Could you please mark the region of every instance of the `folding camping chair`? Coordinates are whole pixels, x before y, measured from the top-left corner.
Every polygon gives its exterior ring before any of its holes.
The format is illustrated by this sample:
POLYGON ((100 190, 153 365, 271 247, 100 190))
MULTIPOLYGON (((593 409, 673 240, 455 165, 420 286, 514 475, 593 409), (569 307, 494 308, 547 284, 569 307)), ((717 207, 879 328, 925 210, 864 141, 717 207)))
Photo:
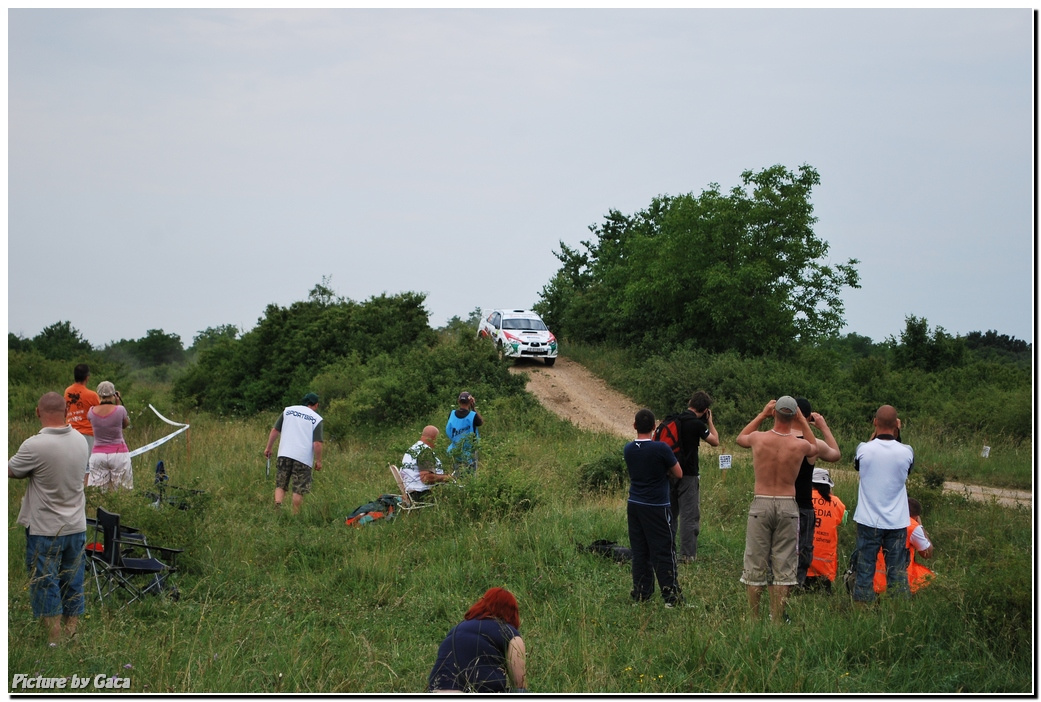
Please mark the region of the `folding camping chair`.
MULTIPOLYGON (((104 561, 104 549, 103 534, 96 519, 87 517, 86 522, 91 538, 87 540, 85 545, 87 560, 98 591, 99 601, 103 600, 101 588, 101 579, 99 575, 99 563, 104 561)), ((147 541, 145 535, 139 529, 125 525, 120 525, 122 556, 131 557, 142 553, 146 556, 151 556, 147 551, 147 541)))
POLYGON ((126 539, 127 533, 120 526, 120 516, 98 507, 96 525, 102 533, 102 550, 100 554, 95 551, 91 552, 92 569, 96 568, 99 597, 102 602, 119 589, 125 590, 131 597, 123 606, 135 601, 149 593, 167 593, 174 601, 180 597, 176 587, 167 585, 168 576, 176 571, 175 558, 184 549, 174 549, 147 544, 143 539, 126 539), (144 557, 126 557, 123 550, 128 546, 144 549, 144 557), (152 551, 159 551, 170 563, 161 561, 152 555, 152 551))
POLYGON ((414 501, 409 495, 405 488, 404 482, 398 467, 389 463, 389 469, 401 494, 401 501, 400 506, 402 510, 409 511, 434 505, 434 501, 414 501))

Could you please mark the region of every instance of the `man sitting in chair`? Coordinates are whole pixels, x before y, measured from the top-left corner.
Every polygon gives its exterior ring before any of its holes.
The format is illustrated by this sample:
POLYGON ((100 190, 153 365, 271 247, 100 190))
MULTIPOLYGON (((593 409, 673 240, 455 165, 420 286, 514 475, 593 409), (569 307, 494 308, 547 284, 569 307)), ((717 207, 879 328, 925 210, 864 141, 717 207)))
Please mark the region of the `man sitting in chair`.
POLYGON ((434 453, 434 447, 440 432, 436 426, 428 425, 423 429, 420 440, 415 443, 404 455, 401 462, 400 471, 406 492, 411 500, 422 502, 427 498, 433 485, 452 480, 454 476, 444 473, 440 461, 434 453))

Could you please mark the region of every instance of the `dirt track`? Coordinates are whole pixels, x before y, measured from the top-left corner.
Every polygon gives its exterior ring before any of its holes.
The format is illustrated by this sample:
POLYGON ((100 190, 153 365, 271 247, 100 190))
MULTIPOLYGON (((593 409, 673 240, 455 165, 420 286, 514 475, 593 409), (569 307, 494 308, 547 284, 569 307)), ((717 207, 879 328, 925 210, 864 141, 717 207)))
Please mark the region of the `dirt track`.
MULTIPOLYGON (((527 389, 546 407, 561 417, 586 430, 611 433, 623 438, 631 438, 635 435, 632 428, 633 418, 639 406, 610 387, 579 364, 559 356, 554 367, 546 367, 541 361, 519 360, 510 370, 515 373, 526 373, 528 377, 527 389)), ((981 501, 994 499, 1006 506, 1021 505, 1030 508, 1033 493, 1021 491, 968 485, 952 482, 944 482, 944 489, 949 492, 965 493, 970 499, 981 501)), ((855 480, 851 471, 850 480, 855 480)))

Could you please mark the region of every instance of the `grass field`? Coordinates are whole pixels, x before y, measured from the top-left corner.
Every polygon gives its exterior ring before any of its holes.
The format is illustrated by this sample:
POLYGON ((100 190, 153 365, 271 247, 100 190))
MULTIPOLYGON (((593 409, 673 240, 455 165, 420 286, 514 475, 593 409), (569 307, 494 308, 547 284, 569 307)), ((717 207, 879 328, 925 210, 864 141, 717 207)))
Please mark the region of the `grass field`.
MULTIPOLYGON (((418 436, 421 425, 339 438, 326 444, 325 463, 299 517, 272 509, 273 479, 265 479, 262 452, 272 417, 230 421, 206 416, 170 418, 193 423, 191 432, 135 460, 135 491, 106 495, 88 491, 88 515, 101 505, 147 533, 152 543, 184 548, 175 579, 181 599, 151 598, 122 609, 90 601, 77 639, 52 651, 29 608, 23 530, 14 523, 25 483, 8 481, 8 675, 130 677, 132 693, 422 692, 440 640, 488 586, 505 586, 517 595, 528 656, 529 689, 546 693, 1030 693, 1034 691, 1033 528, 1031 512, 942 495, 918 476, 910 489, 925 505, 924 520, 938 551, 930 565, 939 578, 910 602, 883 601, 869 611, 854 610, 847 595, 800 595, 790 602, 791 626, 748 622, 744 587, 738 581, 752 481, 749 453, 736 448, 731 471, 704 470, 699 562, 681 566, 680 581, 691 607, 667 610, 659 599, 635 607, 629 603, 629 568, 577 549, 601 537, 626 543, 625 492, 589 493, 580 489, 581 466, 621 452, 622 440, 578 431, 530 401, 510 404, 491 401, 481 408, 486 420, 480 475, 462 487, 444 486, 437 506, 359 528, 345 527, 344 518, 358 505, 395 490, 387 469, 418 436), (207 497, 190 510, 153 509, 140 493, 150 488, 155 461, 162 457, 174 485, 206 489, 207 497)), ((127 438, 136 447, 164 434, 169 428, 140 416, 127 438)), ((856 477, 842 472, 835 489, 852 513, 856 503, 856 477)), ((924 462, 973 461, 939 445, 922 451, 924 462)), ((10 452, 38 427, 15 421, 9 427, 10 452)), ((856 530, 851 521, 841 531, 840 553, 849 554, 856 530)), ((442 426, 450 408, 429 422, 442 426)))

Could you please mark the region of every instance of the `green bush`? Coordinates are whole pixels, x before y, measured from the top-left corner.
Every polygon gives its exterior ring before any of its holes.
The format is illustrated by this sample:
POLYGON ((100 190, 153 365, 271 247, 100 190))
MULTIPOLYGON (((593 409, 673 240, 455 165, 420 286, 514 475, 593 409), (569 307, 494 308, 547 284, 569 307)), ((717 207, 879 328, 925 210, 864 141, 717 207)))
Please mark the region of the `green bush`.
POLYGON ((479 344, 471 337, 442 336, 431 346, 413 347, 393 353, 380 354, 363 363, 357 353, 327 366, 312 380, 326 407, 323 414, 328 426, 341 433, 344 427, 358 425, 376 428, 383 426, 405 424, 427 417, 442 409, 445 415, 436 422, 440 429, 450 410, 455 408, 459 392, 466 389, 479 398, 482 404, 522 393, 524 378, 509 373, 507 366, 500 362, 490 344, 479 344))
POLYGON ((506 470, 479 469, 476 475, 457 484, 448 484, 438 487, 438 508, 450 511, 453 520, 467 523, 473 520, 500 521, 528 512, 543 504, 543 500, 538 482, 520 470, 506 470))
POLYGON ((607 492, 616 490, 628 484, 628 471, 621 451, 615 451, 603 455, 589 462, 582 464, 579 469, 579 480, 581 488, 588 492, 607 492))
MULTIPOLYGON (((188 407, 228 414, 247 414, 297 403, 311 388, 316 371, 348 358, 365 363, 402 350, 429 347, 437 337, 429 325, 423 295, 409 292, 394 296, 380 295, 361 303, 334 297, 328 289, 320 285, 312 290, 308 300, 295 302, 288 309, 270 304, 256 326, 239 338, 223 337, 199 353, 197 362, 174 382, 174 398, 188 407)), ((373 404, 386 393, 377 389, 367 393, 373 404)))

